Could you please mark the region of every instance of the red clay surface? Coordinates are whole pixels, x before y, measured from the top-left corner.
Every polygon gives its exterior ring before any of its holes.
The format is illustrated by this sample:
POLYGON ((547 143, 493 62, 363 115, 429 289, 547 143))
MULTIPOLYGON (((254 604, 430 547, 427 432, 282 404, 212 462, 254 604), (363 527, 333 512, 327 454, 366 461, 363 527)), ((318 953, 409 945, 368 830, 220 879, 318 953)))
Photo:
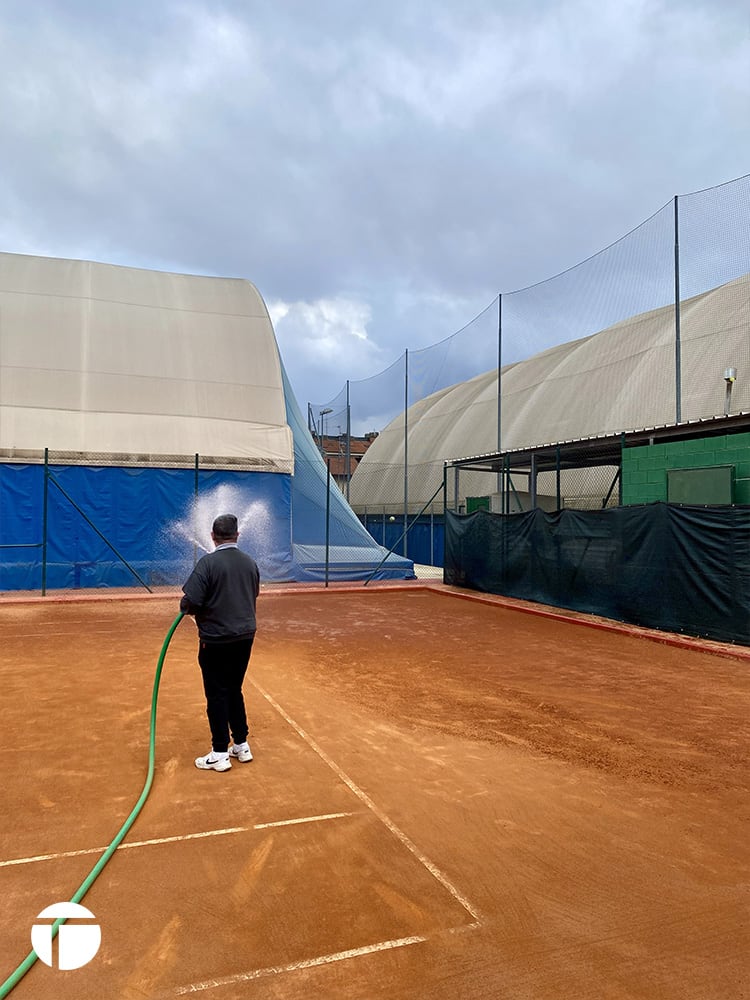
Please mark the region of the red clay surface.
MULTIPOLYGON (((246 689, 255 761, 222 774, 196 771, 192 759, 209 748, 192 620, 180 623, 167 656, 159 701, 154 788, 128 836, 83 900, 102 925, 102 948, 89 966, 65 973, 37 962, 11 994, 14 1000, 204 996, 209 1000, 381 1000, 553 1000, 733 1000, 750 995, 750 826, 750 663, 694 649, 683 649, 425 589, 262 594, 258 633, 246 689)), ((30 951, 30 927, 44 906, 71 898, 133 808, 145 781, 152 682, 161 643, 178 610, 175 598, 117 602, 0 604, 3 776, 0 798, 0 983, 30 951)))

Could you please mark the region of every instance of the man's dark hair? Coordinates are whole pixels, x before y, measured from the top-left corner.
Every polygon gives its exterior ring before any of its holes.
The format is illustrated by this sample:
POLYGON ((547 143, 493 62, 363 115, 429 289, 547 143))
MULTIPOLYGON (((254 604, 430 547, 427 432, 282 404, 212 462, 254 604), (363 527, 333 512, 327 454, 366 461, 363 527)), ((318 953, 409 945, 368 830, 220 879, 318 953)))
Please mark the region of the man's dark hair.
POLYGON ((219 516, 214 520, 212 528, 213 533, 216 538, 227 539, 232 539, 238 536, 238 524, 237 517, 232 514, 225 514, 219 516))

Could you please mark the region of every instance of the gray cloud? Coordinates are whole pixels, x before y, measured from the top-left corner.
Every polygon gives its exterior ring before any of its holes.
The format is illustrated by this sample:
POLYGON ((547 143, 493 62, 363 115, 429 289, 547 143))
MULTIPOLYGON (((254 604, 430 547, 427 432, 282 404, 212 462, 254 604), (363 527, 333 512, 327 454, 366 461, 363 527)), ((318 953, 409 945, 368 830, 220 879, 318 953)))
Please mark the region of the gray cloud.
POLYGON ((2 132, 0 243, 4 249, 250 278, 276 310, 278 339, 300 401, 329 398, 348 377, 359 379, 411 349, 440 340, 479 313, 499 291, 511 291, 556 273, 623 235, 672 197, 747 173, 749 159, 750 33, 743 3, 614 0, 516 5, 487 0, 381 3, 365 7, 347 2, 102 4, 97 2, 23 3, 10 0, 0 28, 0 116, 2 132))

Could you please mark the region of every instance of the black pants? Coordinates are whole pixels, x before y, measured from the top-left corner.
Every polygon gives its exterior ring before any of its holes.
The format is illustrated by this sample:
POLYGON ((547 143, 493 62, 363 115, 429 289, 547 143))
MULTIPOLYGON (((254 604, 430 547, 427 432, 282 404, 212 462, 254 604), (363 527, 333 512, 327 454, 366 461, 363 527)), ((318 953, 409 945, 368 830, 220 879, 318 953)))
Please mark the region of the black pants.
POLYGON ((248 727, 242 687, 255 635, 250 637, 223 643, 211 643, 200 640, 198 660, 202 672, 213 751, 224 752, 228 751, 230 733, 235 744, 246 742, 248 727))

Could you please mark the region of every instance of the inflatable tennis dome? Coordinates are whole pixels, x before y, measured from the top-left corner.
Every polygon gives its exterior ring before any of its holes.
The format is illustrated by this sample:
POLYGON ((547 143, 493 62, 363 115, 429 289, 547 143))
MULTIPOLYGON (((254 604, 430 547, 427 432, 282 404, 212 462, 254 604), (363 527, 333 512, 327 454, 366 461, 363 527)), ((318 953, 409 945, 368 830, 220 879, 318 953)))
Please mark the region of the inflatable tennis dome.
MULTIPOLYGON (((675 413, 675 310, 672 304, 628 318, 596 333, 551 348, 502 369, 502 444, 505 451, 671 424, 675 413)), ((727 403, 725 373, 729 368, 740 371, 731 399, 732 413, 750 411, 750 379, 748 375, 748 332, 750 328, 750 275, 745 275, 681 302, 681 355, 682 421, 698 421, 722 414, 727 403)), ((441 484, 445 460, 497 452, 498 377, 496 368, 431 394, 407 410, 410 508, 418 511, 441 484)), ((376 510, 403 497, 404 417, 402 412, 382 431, 359 463, 350 484, 350 502, 355 509, 376 510)), ((487 492, 488 476, 463 473, 461 498, 487 492)), ((554 481, 547 479, 550 493, 554 493, 554 481)))
POLYGON ((269 315, 260 293, 249 281, 166 273, 97 263, 0 253, 0 589, 38 589, 43 575, 50 588, 179 584, 209 542, 212 518, 223 511, 237 513, 241 526, 240 546, 255 555, 265 581, 333 580, 413 577, 413 563, 392 555, 378 568, 386 553, 366 532, 333 482, 328 492, 327 470, 302 418, 283 367, 269 315))

